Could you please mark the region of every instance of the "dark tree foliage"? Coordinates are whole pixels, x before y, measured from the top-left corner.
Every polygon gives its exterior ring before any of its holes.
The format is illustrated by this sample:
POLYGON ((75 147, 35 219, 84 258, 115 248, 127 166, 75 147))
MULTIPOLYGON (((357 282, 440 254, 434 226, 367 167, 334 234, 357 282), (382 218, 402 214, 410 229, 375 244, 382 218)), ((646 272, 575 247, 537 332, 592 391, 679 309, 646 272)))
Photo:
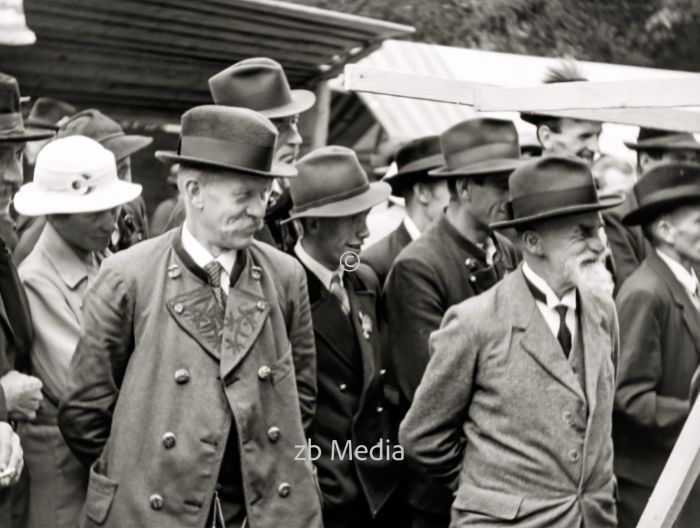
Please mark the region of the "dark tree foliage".
POLYGON ((700 0, 290 0, 297 3, 371 17, 414 26, 417 30, 412 38, 418 41, 495 51, 546 56, 570 56, 578 59, 634 65, 700 71, 700 0))

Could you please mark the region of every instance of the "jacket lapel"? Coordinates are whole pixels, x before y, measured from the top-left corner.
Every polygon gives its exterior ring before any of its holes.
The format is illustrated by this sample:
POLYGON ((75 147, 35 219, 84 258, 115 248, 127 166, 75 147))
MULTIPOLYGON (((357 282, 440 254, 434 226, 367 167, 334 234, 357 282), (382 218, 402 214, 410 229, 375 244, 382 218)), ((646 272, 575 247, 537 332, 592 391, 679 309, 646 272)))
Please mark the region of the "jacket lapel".
POLYGON ((700 313, 695 307, 686 291, 670 269, 655 252, 657 251, 652 251, 648 257, 649 265, 666 284, 675 303, 682 312, 684 322, 692 338, 698 356, 700 359, 700 313))
POLYGON ((514 322, 514 327, 523 331, 520 343, 523 349, 546 371, 554 378, 585 402, 585 396, 576 376, 565 357, 556 339, 548 327, 535 303, 534 298, 526 285, 521 265, 514 274, 503 280, 508 280, 512 290, 508 298, 512 300, 512 314, 514 322))
MULTIPOLYGON (((351 309, 351 322, 355 332, 355 336, 359 345, 362 357, 363 383, 363 395, 366 394, 370 384, 375 375, 375 366, 377 362, 373 345, 372 335, 376 330, 376 324, 373 316, 376 310, 376 301, 374 292, 367 290, 355 290, 354 286, 355 282, 349 282, 351 286, 347 288, 351 309)), ((362 402, 360 402, 360 408, 362 408, 362 402)))
POLYGON ((218 314, 218 307, 209 289, 199 285, 195 288, 179 294, 167 301, 166 306, 169 312, 182 329, 200 344, 209 355, 218 360, 220 356, 220 345, 223 326, 223 322, 218 314))

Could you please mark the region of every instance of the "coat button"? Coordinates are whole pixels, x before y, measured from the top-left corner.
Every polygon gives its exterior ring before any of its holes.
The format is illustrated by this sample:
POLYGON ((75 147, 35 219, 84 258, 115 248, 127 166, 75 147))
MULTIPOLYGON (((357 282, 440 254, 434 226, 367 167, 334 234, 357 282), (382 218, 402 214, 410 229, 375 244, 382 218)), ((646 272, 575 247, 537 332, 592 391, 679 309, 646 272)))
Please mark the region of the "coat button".
POLYGON ((348 387, 346 383, 341 383, 339 386, 339 390, 342 392, 348 391, 347 390, 348 387))
POLYGON ((176 303, 174 306, 174 310, 177 314, 181 314, 183 312, 184 308, 182 304, 180 303, 176 303))
POLYGON ((190 376, 189 372, 185 369, 178 369, 175 373, 174 377, 177 384, 184 384, 188 382, 190 378, 190 376))
POLYGON ((571 425, 573 422, 573 414, 569 411, 564 411, 562 415, 563 420, 566 424, 571 425))
POLYGON ((257 305, 256 306, 259 311, 263 311, 265 309, 266 305, 267 304, 263 301, 258 301, 257 305))
POLYGON ((281 432, 280 428, 276 426, 273 426, 268 429, 267 434, 269 440, 273 443, 277 442, 281 436, 281 432))
POLYGON ((386 375, 386 369, 380 369, 379 374, 382 378, 383 377, 386 375))
POLYGON ((176 443, 176 439, 175 435, 171 432, 166 432, 163 436, 162 441, 163 445, 166 449, 170 449, 174 447, 176 443))
POLYGON ((575 449, 571 449, 568 454, 569 458, 572 462, 578 462, 580 458, 580 453, 575 449))
POLYGON ((180 277, 181 276, 181 272, 178 266, 176 265, 172 265, 168 267, 168 276, 172 279, 176 279, 180 277))
POLYGON ((470 276, 469 281, 473 283, 475 283, 477 279, 475 276, 470 276))
POLYGON ((278 492, 279 496, 284 498, 288 496, 291 492, 291 485, 285 482, 279 485, 278 492))
POLYGON ((269 377, 271 373, 271 369, 268 366, 264 365, 259 368, 258 372, 258 376, 260 380, 265 380, 269 377))
POLYGON ((261 276, 261 268, 255 266, 251 268, 251 275, 254 280, 260 280, 261 276))
POLYGON ((152 509, 156 510, 160 510, 164 507, 164 502, 163 497, 159 494, 152 494, 149 498, 149 502, 152 509))
POLYGON ((382 406, 378 406, 376 409, 377 413, 382 413, 384 409, 382 406))

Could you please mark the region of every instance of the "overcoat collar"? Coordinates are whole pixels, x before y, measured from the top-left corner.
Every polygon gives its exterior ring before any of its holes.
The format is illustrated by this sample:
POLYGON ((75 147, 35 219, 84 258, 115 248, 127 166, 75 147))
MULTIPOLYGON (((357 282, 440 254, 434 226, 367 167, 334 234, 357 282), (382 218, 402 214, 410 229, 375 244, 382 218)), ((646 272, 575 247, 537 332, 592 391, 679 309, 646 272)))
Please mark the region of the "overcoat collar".
MULTIPOLYGON (((64 240, 50 223, 47 222, 37 242, 36 248, 43 252, 51 263, 59 276, 69 289, 74 290, 79 284, 88 279, 91 271, 88 264, 79 257, 64 240)), ((100 260, 97 255, 91 254, 91 257, 95 259, 95 268, 98 265, 100 260)))

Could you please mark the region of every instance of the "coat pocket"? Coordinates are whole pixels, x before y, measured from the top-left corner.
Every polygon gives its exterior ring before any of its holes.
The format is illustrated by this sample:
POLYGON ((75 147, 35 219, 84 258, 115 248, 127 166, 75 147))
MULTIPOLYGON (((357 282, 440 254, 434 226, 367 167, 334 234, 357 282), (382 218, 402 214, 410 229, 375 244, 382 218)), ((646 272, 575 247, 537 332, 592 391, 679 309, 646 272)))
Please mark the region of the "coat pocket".
POLYGON ((294 367, 292 349, 292 345, 290 343, 282 356, 270 365, 271 378, 273 385, 279 385, 288 375, 294 371, 294 367))
POLYGON ((489 490, 475 487, 467 484, 461 484, 457 492, 453 505, 453 507, 459 510, 481 514, 498 519, 505 520, 514 520, 517 516, 523 501, 523 497, 493 490, 489 490))
POLYGON ((98 524, 103 524, 107 518, 118 484, 106 476, 99 473, 98 470, 100 463, 99 458, 90 468, 90 473, 85 505, 85 514, 89 519, 98 524))

